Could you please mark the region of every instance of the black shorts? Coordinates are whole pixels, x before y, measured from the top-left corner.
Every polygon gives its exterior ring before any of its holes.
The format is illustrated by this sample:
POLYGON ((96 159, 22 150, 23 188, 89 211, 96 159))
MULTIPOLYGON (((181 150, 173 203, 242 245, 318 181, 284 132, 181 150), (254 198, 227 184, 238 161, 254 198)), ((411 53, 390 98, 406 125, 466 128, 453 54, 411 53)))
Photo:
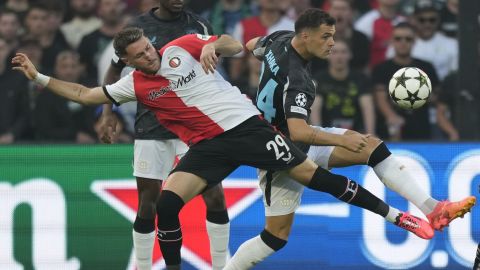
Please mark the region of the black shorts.
POLYGON ((179 171, 191 173, 196 175, 206 180, 209 186, 213 186, 219 183, 237 168, 241 165, 246 165, 265 170, 272 170, 276 171, 285 170, 297 166, 306 160, 307 156, 300 150, 287 138, 273 128, 269 123, 257 116, 250 118, 234 128, 214 138, 208 140, 204 140, 192 146, 178 164, 172 173, 179 171))

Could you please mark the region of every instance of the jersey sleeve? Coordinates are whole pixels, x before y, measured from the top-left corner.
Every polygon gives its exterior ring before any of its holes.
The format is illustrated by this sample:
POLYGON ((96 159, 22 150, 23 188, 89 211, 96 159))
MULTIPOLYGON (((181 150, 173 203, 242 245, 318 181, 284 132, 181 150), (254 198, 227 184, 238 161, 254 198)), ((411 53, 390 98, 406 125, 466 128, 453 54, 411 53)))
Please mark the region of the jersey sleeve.
POLYGON ((105 94, 112 102, 114 104, 118 106, 121 104, 131 101, 135 101, 136 97, 134 88, 133 75, 133 71, 128 74, 115 83, 110 85, 103 86, 103 90, 105 94))
POLYGON ((165 51, 168 47, 177 46, 182 48, 192 55, 196 60, 199 60, 203 46, 209 43, 211 43, 217 40, 219 36, 215 36, 196 34, 191 34, 180 37, 171 42, 166 45, 160 50, 160 54, 163 55, 165 51))
POLYGON ((314 83, 312 82, 305 82, 297 78, 291 74, 287 77, 287 82, 285 85, 285 89, 283 94, 284 112, 286 119, 291 118, 296 118, 303 119, 307 121, 310 114, 310 109, 312 105, 315 98, 312 94, 302 90, 305 89, 305 83, 314 83))
MULTIPOLYGON (((254 49, 252 53, 257 59, 262 60, 266 49, 276 38, 285 34, 291 33, 293 31, 282 30, 280 31, 276 31, 266 36, 264 36, 260 37, 255 45, 254 49)), ((249 41, 244 41, 247 42, 249 41)))

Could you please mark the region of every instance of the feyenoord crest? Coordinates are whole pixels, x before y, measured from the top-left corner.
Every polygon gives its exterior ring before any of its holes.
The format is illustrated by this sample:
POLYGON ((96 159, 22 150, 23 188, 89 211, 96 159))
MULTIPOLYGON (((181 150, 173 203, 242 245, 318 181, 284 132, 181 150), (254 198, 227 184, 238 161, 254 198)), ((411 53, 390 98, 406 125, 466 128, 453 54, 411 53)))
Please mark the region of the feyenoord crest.
POLYGON ((174 58, 170 59, 169 63, 170 67, 175 68, 177 68, 180 64, 181 62, 179 58, 177 57, 172 57, 174 58))

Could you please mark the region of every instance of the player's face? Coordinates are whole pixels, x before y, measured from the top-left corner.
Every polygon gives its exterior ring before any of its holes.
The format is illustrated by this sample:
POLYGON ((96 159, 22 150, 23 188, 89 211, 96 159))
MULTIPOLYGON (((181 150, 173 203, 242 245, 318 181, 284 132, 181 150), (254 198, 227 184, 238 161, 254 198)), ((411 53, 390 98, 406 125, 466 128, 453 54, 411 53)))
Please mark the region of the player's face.
POLYGON ((142 38, 126 47, 126 56, 122 60, 128 65, 134 67, 139 70, 145 73, 150 74, 155 74, 160 68, 160 58, 157 51, 146 37, 142 37, 142 38))
POLYGON ((321 24, 318 28, 314 29, 310 29, 306 31, 305 40, 306 48, 308 53, 314 57, 323 59, 327 58, 331 50, 335 43, 333 36, 335 32, 335 25, 329 26, 331 25, 321 24))
POLYGON ((184 5, 184 1, 182 0, 160 0, 160 5, 165 9, 171 13, 179 13, 183 11, 184 5))
POLYGON ((395 55, 402 57, 406 57, 410 56, 413 45, 415 38, 414 32, 411 29, 407 28, 398 28, 393 31, 392 36, 392 43, 395 53, 395 55))

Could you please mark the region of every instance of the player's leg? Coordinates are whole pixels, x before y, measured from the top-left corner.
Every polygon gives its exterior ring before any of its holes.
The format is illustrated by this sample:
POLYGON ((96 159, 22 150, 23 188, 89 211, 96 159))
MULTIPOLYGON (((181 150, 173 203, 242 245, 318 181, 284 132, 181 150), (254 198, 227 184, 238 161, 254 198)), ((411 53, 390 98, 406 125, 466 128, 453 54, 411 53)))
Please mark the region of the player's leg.
MULTIPOLYGON (((138 208, 137 215, 134 222, 132 234, 136 261, 137 269, 142 270, 149 270, 152 266, 152 256, 155 238, 155 228, 156 206, 162 183, 161 179, 166 179, 167 175, 162 168, 162 161, 159 152, 163 152, 165 147, 160 141, 150 140, 135 140, 133 165, 134 169, 134 176, 136 176, 138 197, 138 208)), ((164 156, 163 158, 169 158, 164 156)))
POLYGON ((266 222, 264 230, 257 236, 248 240, 241 245, 227 264, 224 270, 238 270, 249 269, 262 261, 285 246, 287 242, 293 222, 295 210, 299 207, 304 187, 298 183, 290 179, 285 171, 273 173, 267 171, 259 170, 260 186, 264 194, 263 200, 266 218, 266 222))
MULTIPOLYGON (((424 233, 421 225, 424 224, 428 226, 427 222, 406 212, 402 212, 395 208, 389 205, 389 212, 385 218, 388 221, 400 227, 408 230, 420 237, 424 237, 424 233), (413 224, 416 226, 409 226, 413 224)), ((308 157, 313 160, 316 164, 325 169, 330 168, 329 161, 336 157, 334 153, 337 147, 333 146, 311 146, 308 153, 308 157)), ((355 153, 351 152, 355 157, 350 160, 346 155, 342 157, 343 160, 347 160, 350 165, 354 159, 357 164, 364 164, 369 156, 370 155, 363 155, 364 158, 362 162, 362 153, 355 153)), ((345 133, 346 129, 332 128, 322 128, 323 131, 339 134, 345 133)), ((371 152, 372 147, 367 146, 367 150, 363 150, 366 152, 371 152)), ((369 145, 371 145, 371 139, 369 139, 369 145)), ((340 164, 345 165, 345 162, 340 164)), ((427 231, 430 231, 429 227, 427 231)))
POLYGON ((391 207, 357 183, 343 176, 334 174, 318 166, 312 161, 308 159, 304 162, 289 170, 290 176, 295 180, 311 189, 328 193, 340 200, 359 207, 366 209, 383 217, 387 220, 398 225, 400 227, 415 233, 418 236, 425 239, 429 239, 433 237, 434 233, 428 222, 416 217, 403 215, 396 209, 391 207))
POLYGON ((210 250, 212 261, 212 270, 220 270, 224 268, 227 260, 230 229, 230 225, 228 213, 226 206, 223 189, 221 183, 201 193, 207 209, 206 218, 206 226, 210 244, 210 250))
MULTIPOLYGON (((220 270, 224 268, 227 259, 230 228, 230 224, 223 190, 221 183, 201 193, 206 206, 207 211, 206 216, 206 226, 210 244, 210 252, 212 260, 212 270, 220 270)), ((170 142, 175 146, 177 158, 181 159, 188 150, 188 146, 179 139, 174 139, 170 142)))
POLYGON ((184 205, 194 197, 202 192, 207 186, 207 182, 200 177, 190 173, 181 171, 172 173, 167 179, 159 198, 157 207, 158 223, 158 229, 157 234, 161 250, 164 257, 167 269, 180 269, 181 260, 182 232, 180 227, 179 214, 184 205))
POLYGON ((181 160, 168 178, 161 193, 157 206, 158 224, 158 237, 160 246, 168 269, 179 269, 181 260, 181 256, 180 251, 182 243, 182 235, 178 215, 184 204, 190 200, 196 195, 202 192, 208 187, 213 187, 219 183, 234 170, 236 169, 238 165, 232 165, 225 157, 224 148, 221 144, 217 143, 218 140, 213 139, 211 140, 206 140, 192 146, 181 160))
POLYGON ((264 230, 257 236, 242 243, 234 255, 228 262, 224 270, 243 270, 250 269, 267 258, 268 257, 278 251, 286 245, 294 217, 294 213, 280 216, 272 216, 266 217, 266 225, 264 230))
MULTIPOLYGON (((355 153, 347 150, 341 147, 335 147, 330 157, 328 167, 341 167, 359 164, 365 164, 372 167, 379 179, 390 189, 396 192, 419 208, 428 218, 434 228, 440 230, 456 218, 463 215, 468 212, 475 202, 475 197, 470 196, 459 202, 440 202, 433 198, 420 187, 411 172, 409 167, 402 163, 396 156, 391 153, 386 145, 380 139, 373 137, 369 137, 367 147, 360 153, 355 153)), ((349 130, 345 133, 355 133, 357 132, 349 130)), ((342 129, 332 129, 336 131, 342 129)))

